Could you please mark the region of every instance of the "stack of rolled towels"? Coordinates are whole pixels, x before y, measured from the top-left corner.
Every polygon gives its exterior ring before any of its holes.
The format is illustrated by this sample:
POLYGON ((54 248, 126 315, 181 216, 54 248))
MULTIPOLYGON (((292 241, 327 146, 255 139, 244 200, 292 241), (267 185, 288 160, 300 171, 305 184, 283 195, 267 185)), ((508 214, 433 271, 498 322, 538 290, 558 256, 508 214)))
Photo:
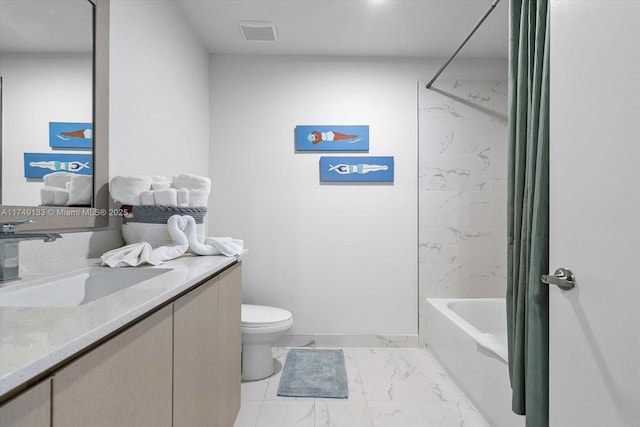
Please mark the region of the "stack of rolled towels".
POLYGON ((92 175, 82 175, 66 172, 54 172, 43 176, 44 186, 40 192, 41 204, 45 206, 90 206, 92 202, 93 188, 93 179, 92 175))
POLYGON ((183 173, 174 176, 170 179, 164 176, 115 176, 110 183, 110 193, 112 198, 123 206, 127 206, 127 213, 123 218, 122 232, 124 239, 127 244, 142 242, 147 242, 154 248, 171 244, 172 238, 167 230, 167 220, 174 215, 187 215, 194 218, 197 240, 202 243, 205 238, 205 231, 204 218, 207 212, 208 199, 211 188, 211 182, 209 178, 187 173, 183 173))
POLYGON ((207 207, 208 199, 211 188, 211 182, 209 178, 186 173, 176 175, 170 180, 164 176, 117 176, 112 179, 110 185, 110 194, 113 199, 123 205, 138 206, 161 206, 184 207, 207 207))

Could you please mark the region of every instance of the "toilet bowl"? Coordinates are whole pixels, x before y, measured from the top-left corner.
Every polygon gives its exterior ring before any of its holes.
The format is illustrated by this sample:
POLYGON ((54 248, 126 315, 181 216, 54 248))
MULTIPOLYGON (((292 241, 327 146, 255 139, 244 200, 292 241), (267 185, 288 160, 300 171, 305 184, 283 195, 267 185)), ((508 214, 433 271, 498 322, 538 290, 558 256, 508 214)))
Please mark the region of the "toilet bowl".
POLYGON ((291 312, 280 308, 258 305, 241 304, 242 358, 242 380, 257 380, 271 376, 274 372, 274 362, 271 347, 273 343, 288 332, 293 324, 293 318, 291 312))

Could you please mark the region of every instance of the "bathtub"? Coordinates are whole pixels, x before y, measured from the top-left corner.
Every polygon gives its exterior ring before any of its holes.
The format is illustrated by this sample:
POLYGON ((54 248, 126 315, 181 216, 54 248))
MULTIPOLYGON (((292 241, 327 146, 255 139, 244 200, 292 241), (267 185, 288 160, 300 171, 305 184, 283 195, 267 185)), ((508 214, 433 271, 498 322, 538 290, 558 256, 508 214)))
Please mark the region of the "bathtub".
POLYGON ((426 339, 427 347, 437 358, 460 388, 468 397, 492 427, 517 427, 525 425, 525 417, 514 414, 511 410, 511 390, 509 381, 507 359, 506 315, 505 298, 426 298, 425 303, 426 339))

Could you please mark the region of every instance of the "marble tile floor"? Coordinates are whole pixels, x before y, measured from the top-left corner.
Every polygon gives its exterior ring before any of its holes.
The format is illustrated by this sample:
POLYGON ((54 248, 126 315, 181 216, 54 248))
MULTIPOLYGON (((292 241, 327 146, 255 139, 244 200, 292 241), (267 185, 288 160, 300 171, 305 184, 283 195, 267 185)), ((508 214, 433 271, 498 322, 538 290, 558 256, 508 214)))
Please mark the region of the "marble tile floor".
POLYGON ((419 348, 343 348, 349 382, 349 399, 293 398, 276 396, 282 368, 289 348, 273 348, 278 372, 273 376, 263 380, 242 383, 242 400, 240 412, 234 427, 340 427, 489 427, 489 425, 454 383, 429 351, 419 348))

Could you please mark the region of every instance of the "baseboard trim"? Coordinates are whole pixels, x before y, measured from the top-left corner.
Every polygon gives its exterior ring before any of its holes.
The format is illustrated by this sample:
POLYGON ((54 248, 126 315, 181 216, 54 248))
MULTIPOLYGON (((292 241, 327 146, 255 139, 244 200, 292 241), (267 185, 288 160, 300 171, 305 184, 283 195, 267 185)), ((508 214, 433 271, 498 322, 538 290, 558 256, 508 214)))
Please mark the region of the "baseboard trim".
POLYGON ((362 347, 385 348, 418 347, 419 344, 418 335, 346 335, 332 334, 328 335, 322 334, 317 335, 285 335, 273 345, 277 347, 362 347))

